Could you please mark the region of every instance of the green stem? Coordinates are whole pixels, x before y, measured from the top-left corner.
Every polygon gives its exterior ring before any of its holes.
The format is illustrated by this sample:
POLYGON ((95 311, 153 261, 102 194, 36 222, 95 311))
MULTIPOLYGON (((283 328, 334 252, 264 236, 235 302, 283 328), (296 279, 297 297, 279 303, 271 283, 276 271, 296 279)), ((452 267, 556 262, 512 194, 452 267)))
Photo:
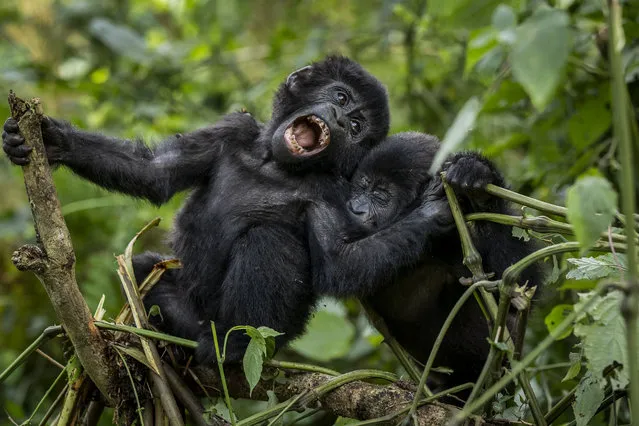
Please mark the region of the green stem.
POLYGON ((580 308, 575 310, 565 317, 563 321, 544 338, 530 353, 524 357, 522 361, 512 367, 511 371, 500 379, 469 405, 464 407, 454 418, 454 424, 458 424, 464 419, 471 415, 478 409, 488 402, 502 389, 508 385, 512 380, 534 362, 536 358, 549 348, 556 339, 572 326, 573 322, 581 315, 589 309, 597 299, 607 288, 606 286, 600 286, 594 293, 580 308))
POLYGON ((103 321, 95 321, 94 324, 97 328, 126 332, 134 334, 143 337, 169 342, 181 346, 193 349, 197 348, 198 345, 196 341, 177 337, 162 333, 121 324, 115 324, 103 321))
POLYGON ((231 402, 229 393, 225 377, 223 366, 223 361, 222 356, 220 352, 216 330, 215 323, 211 320, 211 327, 218 366, 220 375, 220 379, 222 384, 225 402, 228 410, 232 426, 236 426, 235 416, 231 402))
MULTIPOLYGON (((99 328, 131 333, 140 336, 158 340, 164 341, 192 349, 197 348, 198 344, 196 341, 177 337, 163 333, 145 329, 140 329, 135 327, 119 324, 115 324, 103 321, 95 321, 95 326, 99 328)), ((265 360, 264 365, 276 368, 288 369, 321 373, 333 376, 337 376, 341 374, 334 370, 318 366, 307 364, 294 362, 273 360, 265 360)))
MULTIPOLYGON (((465 216, 465 220, 470 221, 474 221, 483 220, 497 223, 531 230, 543 233, 558 233, 570 235, 574 235, 574 227, 567 223, 557 221, 544 216, 534 216, 530 217, 515 216, 493 213, 473 213, 465 216)), ((611 237, 614 242, 626 243, 627 239, 624 235, 612 233, 611 237)), ((608 240, 608 232, 600 234, 602 239, 608 240)))
POLYGON ((515 192, 492 184, 488 184, 485 189, 487 193, 512 202, 529 207, 533 208, 539 211, 564 217, 567 215, 567 209, 564 207, 552 204, 519 194, 515 192))
POLYGON ((23 424, 30 424, 33 418, 40 408, 44 402, 49 396, 53 390, 63 377, 65 377, 67 373, 67 369, 65 366, 65 369, 61 371, 54 381, 47 390, 44 395, 38 403, 30 416, 23 424))
POLYGON ((611 68, 612 86, 613 132, 619 143, 619 153, 618 160, 621 166, 622 211, 627 220, 625 226, 628 242, 627 250, 628 268, 626 276, 627 282, 627 290, 622 307, 622 311, 626 322, 630 381, 630 403, 633 423, 639 422, 639 327, 638 323, 639 307, 639 289, 637 255, 635 240, 634 213, 635 205, 634 168, 632 139, 630 125, 630 116, 627 108, 628 96, 621 56, 623 45, 622 36, 622 10, 618 0, 609 0, 608 26, 610 34, 609 41, 609 60, 611 68))
POLYGON ((528 402, 530 406, 535 426, 546 426, 547 424, 544 417, 543 411, 542 411, 538 401, 534 395, 534 392, 530 384, 530 380, 528 374, 526 370, 522 370, 518 377, 518 381, 521 387, 527 397, 528 402))
POLYGON ((282 361, 276 360, 270 359, 272 360, 265 360, 263 364, 266 366, 277 368, 310 372, 320 373, 332 376, 338 376, 342 374, 334 370, 322 367, 309 364, 300 363, 287 361, 282 361))
POLYGON ((0 384, 17 368, 26 360, 29 355, 35 351, 43 344, 52 338, 64 332, 62 326, 50 326, 45 329, 18 357, 0 374, 0 384))
MULTIPOLYGON (((393 336, 390 332, 385 321, 373 308, 370 304, 362 300, 361 304, 369 319, 375 327, 381 334, 384 338, 384 342, 388 345, 393 353, 410 377, 416 384, 420 379, 420 374, 407 352, 397 340, 393 336)), ((424 387, 424 392, 429 396, 433 394, 428 387, 424 387)))
POLYGON ((463 256, 463 264, 469 269, 473 275, 473 281, 485 280, 486 276, 483 269, 481 256, 473 243, 472 238, 465 222, 464 217, 453 189, 446 181, 446 175, 442 171, 441 176, 443 185, 460 238, 462 246, 463 256))
POLYGON ((252 415, 238 422, 237 421, 237 426, 252 426, 260 424, 274 417, 274 419, 268 424, 271 425, 276 421, 298 401, 306 393, 301 393, 293 397, 286 401, 277 404, 265 410, 252 415))
POLYGON ((434 343, 426 363, 417 388, 409 414, 410 418, 414 415, 417 409, 421 396, 421 392, 425 385, 438 351, 449 328, 457 314, 464 304, 473 294, 476 289, 490 285, 494 285, 494 283, 489 281, 480 281, 470 286, 461 296, 451 310, 440 330, 440 331, 434 343))

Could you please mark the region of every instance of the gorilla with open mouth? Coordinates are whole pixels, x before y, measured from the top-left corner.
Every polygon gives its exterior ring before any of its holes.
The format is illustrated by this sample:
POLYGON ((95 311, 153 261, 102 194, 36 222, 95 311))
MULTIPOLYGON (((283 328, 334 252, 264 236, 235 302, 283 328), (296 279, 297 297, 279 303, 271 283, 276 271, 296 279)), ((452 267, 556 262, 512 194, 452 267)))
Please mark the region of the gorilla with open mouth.
MULTIPOLYGON (((165 203, 178 191, 193 190, 176 219, 171 240, 172 251, 183 261, 183 269, 172 271, 152 289, 145 299, 146 306, 159 305, 161 315, 153 318, 159 328, 176 335, 198 340, 197 361, 207 364, 215 360, 210 321, 215 321, 220 337, 234 325, 267 326, 284 333, 276 342, 279 347, 301 334, 316 298, 310 279, 311 268, 307 237, 307 208, 310 203, 346 189, 345 181, 365 154, 386 136, 390 124, 386 89, 358 64, 344 57, 333 56, 292 73, 275 94, 271 120, 264 125, 245 113, 230 113, 213 126, 171 137, 152 148, 140 141, 126 141, 80 130, 56 119, 46 118, 41 126, 49 164, 66 166, 79 175, 107 189, 146 199, 158 205, 165 203)), ((3 149, 13 164, 28 164, 30 150, 19 133, 16 121, 11 118, 4 123, 3 149)), ((241 333, 231 333, 225 359, 232 362, 241 360, 249 338, 241 333)), ((139 280, 163 257, 146 252, 135 259, 134 266, 139 280)))

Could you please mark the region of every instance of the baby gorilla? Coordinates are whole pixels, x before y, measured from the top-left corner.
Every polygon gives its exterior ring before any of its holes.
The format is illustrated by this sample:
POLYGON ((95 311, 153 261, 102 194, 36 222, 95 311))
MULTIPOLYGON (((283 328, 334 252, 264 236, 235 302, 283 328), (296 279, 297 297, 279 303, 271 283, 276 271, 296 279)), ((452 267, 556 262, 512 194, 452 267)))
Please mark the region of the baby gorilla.
MULTIPOLYGON (((367 155, 351 178, 351 194, 346 213, 319 211, 325 217, 333 215, 333 228, 320 227, 324 222, 312 221, 319 250, 314 250, 313 265, 324 265, 322 269, 314 271, 314 284, 320 293, 329 293, 326 289, 337 288, 341 282, 341 291, 332 295, 361 297, 384 319, 391 334, 419 361, 426 362, 436 337, 451 309, 465 289, 459 282, 460 277, 472 275, 464 266, 460 243, 439 175, 433 177, 427 174, 440 143, 434 136, 411 132, 391 136, 367 155), (409 254, 380 282, 370 282, 368 286, 352 291, 352 283, 366 279, 365 268, 352 264, 358 255, 352 247, 412 215, 415 210, 429 213, 428 233, 421 236, 426 242, 419 258, 415 259, 409 254)), ((476 380, 487 356, 489 328, 477 304, 471 302, 466 304, 457 316, 440 349, 437 364, 453 368, 453 375, 443 378, 448 386, 476 380)), ((508 207, 502 200, 493 200, 482 190, 488 182, 504 186, 503 177, 490 162, 476 153, 467 152, 454 155, 444 166, 448 180, 455 189, 465 213, 478 210, 509 214, 508 207)), ((474 241, 483 258, 485 270, 500 276, 506 268, 533 250, 530 246, 512 237, 510 227, 479 221, 472 228, 474 241)), ((523 278, 535 284, 540 283, 538 270, 532 270, 523 278)), ((370 252, 367 260, 373 265, 377 263, 377 253, 370 252)))

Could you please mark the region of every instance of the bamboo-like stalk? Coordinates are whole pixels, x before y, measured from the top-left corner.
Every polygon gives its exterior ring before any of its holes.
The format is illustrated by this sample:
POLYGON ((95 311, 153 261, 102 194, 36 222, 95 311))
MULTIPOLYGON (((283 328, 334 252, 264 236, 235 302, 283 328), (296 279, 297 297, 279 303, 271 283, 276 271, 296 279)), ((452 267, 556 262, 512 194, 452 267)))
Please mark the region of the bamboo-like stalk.
POLYGON ((626 323, 630 384, 630 401, 633 423, 639 422, 639 327, 638 323, 639 309, 639 289, 637 255, 634 220, 635 205, 634 166, 632 140, 630 124, 630 116, 627 109, 628 97, 621 57, 621 51, 623 47, 622 34, 622 9, 618 0, 609 0, 608 22, 609 34, 609 44, 608 49, 612 80, 611 88, 612 92, 613 127, 615 137, 619 143, 618 160, 621 165, 620 177, 622 196, 622 210, 626 218, 625 229, 628 237, 627 248, 628 269, 625 275, 627 282, 626 292, 622 307, 622 312, 626 323))

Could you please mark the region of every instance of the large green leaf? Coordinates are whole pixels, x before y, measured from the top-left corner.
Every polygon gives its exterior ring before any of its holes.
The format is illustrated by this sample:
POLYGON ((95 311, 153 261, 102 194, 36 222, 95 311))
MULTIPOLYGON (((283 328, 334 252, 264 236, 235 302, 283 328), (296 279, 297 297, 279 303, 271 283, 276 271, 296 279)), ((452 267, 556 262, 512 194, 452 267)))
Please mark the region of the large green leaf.
POLYGON ((543 110, 554 96, 556 89, 561 81, 566 63, 572 47, 572 35, 569 26, 569 17, 564 11, 549 9, 541 9, 533 15, 517 28, 515 42, 512 49, 511 61, 513 74, 515 78, 525 89, 537 109, 543 110))
POLYGON ((594 176, 587 176, 578 180, 568 191, 566 203, 570 223, 574 226, 575 234, 583 252, 587 251, 599 238, 601 233, 607 229, 613 219, 617 203, 617 195, 609 182, 605 178, 594 176))
POLYGON ((626 269, 626 256, 621 254, 614 255, 611 253, 595 257, 571 258, 566 259, 570 263, 577 266, 566 274, 566 278, 580 280, 592 280, 609 277, 617 277, 620 273, 626 269))
POLYGON ((577 426, 587 426, 592 418, 596 413, 600 405, 603 401, 605 395, 599 381, 591 375, 586 375, 581 380, 576 390, 574 403, 572 404, 577 426))
POLYGON ((347 319, 340 315, 327 310, 318 310, 309 323, 305 334, 293 342, 292 348, 296 351, 310 359, 318 361, 327 361, 344 356, 349 352, 350 346, 355 333, 354 326, 347 319))
MULTIPOLYGON (((626 332, 626 326, 620 311, 620 307, 623 294, 619 291, 614 291, 596 301, 589 311, 574 328, 574 334, 581 339, 584 356, 588 362, 588 369, 597 380, 605 382, 610 379, 617 388, 623 388, 628 384, 629 379, 626 332), (623 368, 618 368, 612 377, 604 378, 603 373, 605 368, 616 363, 622 364, 623 368)), ((575 306, 576 310, 590 295, 580 294, 581 301, 575 306)))

